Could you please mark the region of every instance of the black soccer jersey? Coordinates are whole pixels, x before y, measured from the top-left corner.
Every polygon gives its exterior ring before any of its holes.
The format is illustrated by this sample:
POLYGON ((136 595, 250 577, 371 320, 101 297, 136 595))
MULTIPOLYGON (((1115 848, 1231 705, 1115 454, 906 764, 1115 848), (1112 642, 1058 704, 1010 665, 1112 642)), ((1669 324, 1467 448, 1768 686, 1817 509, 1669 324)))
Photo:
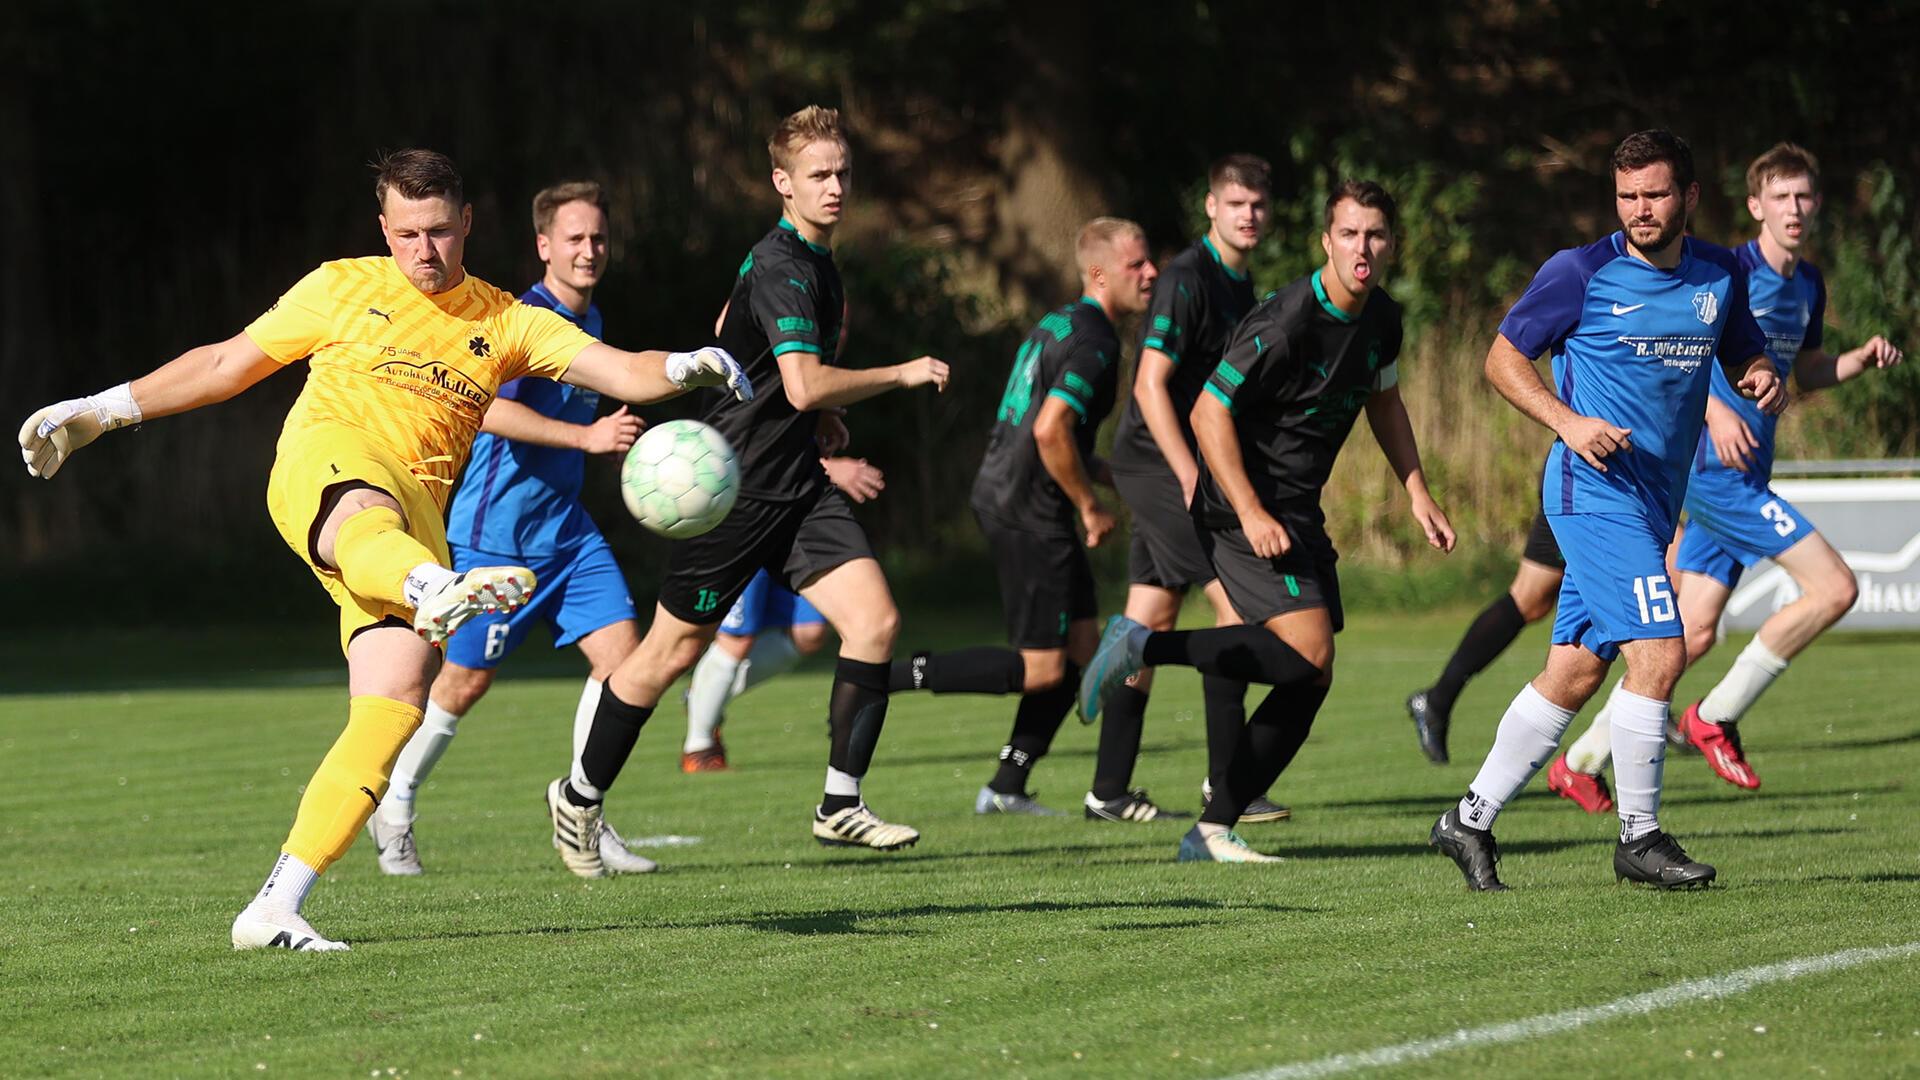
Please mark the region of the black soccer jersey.
MULTIPOLYGON (((1358 316, 1349 316, 1329 301, 1318 270, 1265 299, 1242 321, 1204 389, 1232 411, 1247 474, 1262 503, 1272 508, 1302 497, 1317 498, 1360 411, 1374 391, 1387 389, 1397 382, 1396 362, 1402 342, 1402 308, 1383 290, 1375 289, 1358 316)), ((1209 523, 1227 525, 1235 522, 1232 509, 1203 468, 1202 493, 1209 523)))
POLYGON ((756 392, 751 402, 739 402, 723 387, 709 389, 702 419, 717 429, 732 444, 741 470, 741 495, 764 500, 792 500, 812 495, 825 481, 816 441, 817 415, 795 410, 786 394, 777 358, 792 352, 812 354, 825 364, 834 365, 845 303, 842 282, 829 250, 806 240, 784 219, 753 247, 741 265, 717 343, 742 364, 756 392))
MULTIPOLYGON (((1225 267, 1209 237, 1203 237, 1169 262, 1155 283, 1150 306, 1144 320, 1142 348, 1162 351, 1175 365, 1166 386, 1189 448, 1195 445, 1188 414, 1224 352, 1235 327, 1254 306, 1255 298, 1250 278, 1225 267)), ((1165 461, 1135 399, 1130 396, 1115 435, 1111 465, 1115 471, 1137 473, 1166 469, 1165 461)))
POLYGON ((1119 338, 1102 308, 1090 298, 1084 298, 1043 317, 1018 350, 997 413, 987 450, 972 490, 971 505, 982 514, 1009 527, 1047 535, 1073 535, 1078 512, 1045 469, 1032 433, 1034 423, 1046 398, 1059 398, 1077 414, 1076 443, 1083 462, 1091 459, 1097 429, 1114 405, 1119 338))

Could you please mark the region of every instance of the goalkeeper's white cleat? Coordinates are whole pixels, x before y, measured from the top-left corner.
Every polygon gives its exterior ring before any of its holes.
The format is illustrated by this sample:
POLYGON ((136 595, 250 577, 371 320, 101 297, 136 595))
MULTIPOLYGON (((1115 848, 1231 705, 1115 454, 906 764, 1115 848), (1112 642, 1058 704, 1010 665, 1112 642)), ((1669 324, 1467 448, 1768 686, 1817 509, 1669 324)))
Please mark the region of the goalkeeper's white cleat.
POLYGON ((321 952, 349 950, 348 943, 323 938, 301 915, 281 912, 271 913, 257 911, 251 904, 237 916, 232 927, 231 936, 233 947, 237 950, 260 948, 281 948, 297 951, 321 952))
POLYGON ((413 627, 430 645, 440 646, 467 621, 482 613, 510 612, 524 605, 537 587, 535 574, 526 567, 477 567, 453 577, 438 589, 422 598, 416 609, 413 627))
POLYGON ((368 820, 367 828, 376 848, 379 866, 383 873, 394 876, 418 876, 425 872, 417 852, 411 823, 397 827, 386 822, 383 815, 376 811, 368 820))
POLYGON ((599 878, 609 875, 601 854, 600 843, 603 833, 602 807, 598 804, 587 807, 576 806, 564 794, 565 777, 551 781, 545 794, 553 829, 553 844, 568 869, 578 877, 599 878))
POLYGON ((635 874, 656 872, 660 866, 654 861, 631 851, 619 833, 602 817, 598 847, 602 863, 608 872, 616 874, 635 874))
POLYGON ((882 851, 895 851, 911 846, 921 837, 918 831, 908 826, 886 822, 878 818, 865 804, 861 803, 826 816, 816 807, 812 825, 814 838, 823 846, 841 846, 864 847, 882 851))

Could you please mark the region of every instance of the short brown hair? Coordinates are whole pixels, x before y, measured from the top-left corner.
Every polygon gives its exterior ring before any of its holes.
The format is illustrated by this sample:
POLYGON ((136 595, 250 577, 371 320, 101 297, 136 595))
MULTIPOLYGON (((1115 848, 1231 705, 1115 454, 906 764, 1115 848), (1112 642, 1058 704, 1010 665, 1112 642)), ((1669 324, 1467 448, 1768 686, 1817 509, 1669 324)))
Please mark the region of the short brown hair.
POLYGON ((1784 141, 1778 143, 1753 161, 1747 170, 1746 181, 1749 196, 1757 198, 1770 180, 1807 176, 1815 192, 1820 190, 1820 174, 1818 160, 1810 151, 1790 142, 1784 141))
POLYGON ((383 210, 388 191, 396 191, 404 198, 415 200, 436 196, 448 197, 457 204, 465 205, 463 180, 451 159, 438 152, 417 147, 382 153, 371 165, 376 174, 375 191, 377 201, 383 210))
POLYGON ((1237 184, 1251 190, 1267 194, 1271 193, 1271 166, 1266 160, 1255 155, 1246 153, 1235 153, 1224 156, 1213 163, 1209 170, 1209 191, 1218 191, 1228 184, 1237 184))
POLYGON ((817 105, 810 105, 784 118, 768 139, 768 148, 773 168, 784 170, 790 169, 794 155, 807 145, 816 141, 831 139, 848 145, 839 110, 817 105))
POLYGON ((1678 136, 1664 129, 1649 129, 1630 135, 1619 144, 1611 157, 1611 169, 1613 173, 1638 170, 1660 162, 1668 162, 1678 192, 1682 193, 1694 184, 1696 179, 1694 161, 1690 146, 1678 136))
POLYGON ((588 180, 563 182, 548 187, 537 193, 532 200, 532 219, 536 234, 545 234, 550 229, 558 209, 568 203, 578 201, 586 202, 596 207, 605 215, 608 210, 608 203, 602 187, 598 182, 588 180))
POLYGON ((1324 207, 1324 228, 1331 230, 1335 209, 1341 202, 1351 200, 1363 207, 1378 210, 1384 215, 1390 232, 1397 234, 1397 203, 1380 183, 1370 180, 1344 179, 1336 184, 1327 197, 1324 207))
POLYGON ((1076 262, 1084 269, 1098 253, 1111 248, 1116 241, 1125 236, 1138 236, 1144 240, 1145 230, 1136 222, 1118 217, 1102 216, 1088 221, 1079 232, 1075 247, 1076 262))

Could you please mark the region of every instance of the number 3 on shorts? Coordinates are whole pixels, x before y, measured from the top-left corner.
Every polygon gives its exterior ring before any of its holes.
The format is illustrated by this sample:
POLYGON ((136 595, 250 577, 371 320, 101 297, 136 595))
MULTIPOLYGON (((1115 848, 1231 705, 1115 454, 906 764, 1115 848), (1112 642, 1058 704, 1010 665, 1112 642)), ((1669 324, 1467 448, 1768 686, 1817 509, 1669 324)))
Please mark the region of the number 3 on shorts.
POLYGON ((1777 500, 1770 500, 1761 507, 1761 517, 1771 522, 1776 533, 1783 537, 1790 535, 1797 529, 1797 522, 1781 505, 1777 500))
POLYGON ((1671 622, 1675 616, 1672 593, 1665 575, 1651 575, 1633 579, 1633 586, 1639 610, 1640 621, 1644 624, 1671 622))

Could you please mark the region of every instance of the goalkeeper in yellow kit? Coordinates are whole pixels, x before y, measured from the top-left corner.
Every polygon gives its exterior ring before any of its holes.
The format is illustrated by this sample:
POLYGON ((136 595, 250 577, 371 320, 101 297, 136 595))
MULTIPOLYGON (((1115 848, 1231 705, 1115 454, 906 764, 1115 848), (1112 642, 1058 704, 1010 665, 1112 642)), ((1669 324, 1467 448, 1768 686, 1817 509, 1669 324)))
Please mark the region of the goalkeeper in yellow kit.
POLYGON ((266 882, 232 926, 233 946, 325 951, 348 948, 315 932, 299 911, 317 877, 345 853, 384 793, 395 757, 421 721, 426 692, 440 661, 436 647, 475 613, 522 605, 537 584, 525 567, 488 567, 453 573, 444 532, 444 507, 493 393, 503 382, 529 374, 557 379, 635 404, 663 400, 693 386, 726 384, 744 400, 752 390, 738 364, 722 350, 625 353, 597 341, 552 312, 531 306, 465 273, 461 262, 472 216, 454 163, 439 153, 414 149, 386 155, 375 168, 381 227, 391 254, 328 262, 302 279, 244 331, 225 342, 196 348, 145 376, 96 395, 49 405, 28 418, 18 437, 30 474, 50 478, 72 453, 109 430, 227 400, 293 361, 310 357, 307 384, 287 417, 268 484, 268 507, 279 532, 341 607, 340 633, 349 668, 348 725, 306 786, 294 825, 266 882))

